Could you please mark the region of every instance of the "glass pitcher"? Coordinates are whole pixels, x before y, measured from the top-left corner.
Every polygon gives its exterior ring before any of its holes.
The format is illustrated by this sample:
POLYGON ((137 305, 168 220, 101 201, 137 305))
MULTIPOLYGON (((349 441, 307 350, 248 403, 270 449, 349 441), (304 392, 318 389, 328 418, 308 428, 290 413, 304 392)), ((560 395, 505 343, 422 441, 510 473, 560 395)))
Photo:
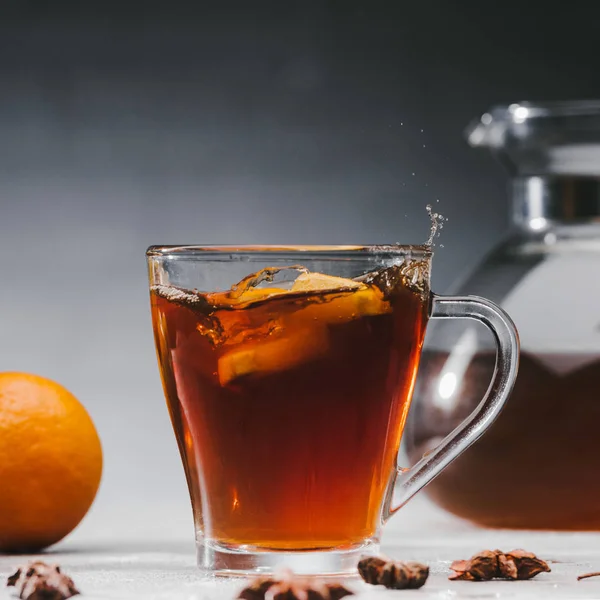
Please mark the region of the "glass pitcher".
MULTIPOLYGON (((471 275, 450 291, 460 293, 464 289, 495 301, 512 315, 521 336, 522 359, 516 386, 507 406, 489 432, 446 469, 426 490, 436 503, 455 514, 486 526, 498 527, 577 530, 600 530, 600 259, 600 101, 533 104, 526 102, 493 108, 467 128, 467 138, 470 146, 490 149, 509 172, 513 227, 506 238, 471 275)), ((432 323, 423 355, 409 432, 408 453, 414 463, 468 414, 484 392, 494 368, 493 339, 476 325, 455 321, 432 323)))

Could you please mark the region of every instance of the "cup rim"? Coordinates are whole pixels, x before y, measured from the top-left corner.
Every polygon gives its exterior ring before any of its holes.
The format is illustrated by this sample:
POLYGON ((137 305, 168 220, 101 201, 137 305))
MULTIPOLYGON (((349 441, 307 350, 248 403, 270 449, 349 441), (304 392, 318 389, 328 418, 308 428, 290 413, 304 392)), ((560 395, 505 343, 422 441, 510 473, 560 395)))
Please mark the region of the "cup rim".
POLYGON ((227 245, 209 244, 207 245, 151 245, 146 252, 147 258, 187 258, 218 257, 224 255, 234 256, 283 255, 311 255, 324 258, 329 257, 349 258, 364 256, 404 256, 429 258, 434 254, 431 246, 423 244, 419 245, 387 244, 381 245, 278 245, 273 244, 265 245, 244 244, 240 245, 227 245))

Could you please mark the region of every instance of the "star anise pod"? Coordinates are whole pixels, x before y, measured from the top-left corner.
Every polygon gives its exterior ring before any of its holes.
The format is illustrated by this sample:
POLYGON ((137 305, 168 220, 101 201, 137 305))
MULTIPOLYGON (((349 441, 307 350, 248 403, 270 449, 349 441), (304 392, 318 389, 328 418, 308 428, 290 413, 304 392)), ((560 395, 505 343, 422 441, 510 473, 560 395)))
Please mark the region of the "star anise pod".
POLYGON ((295 575, 291 570, 284 570, 271 577, 258 577, 251 580, 249 585, 240 592, 238 598, 244 600, 339 600, 346 596, 353 595, 353 592, 338 583, 327 581, 312 577, 295 575))
POLYGON ((542 572, 550 572, 550 568, 546 562, 540 559, 535 554, 518 549, 505 553, 499 550, 484 550, 474 555, 468 560, 457 560, 452 563, 451 569, 456 572, 448 578, 452 580, 484 581, 496 578, 512 580, 521 580, 530 579, 542 572))
POLYGON ((71 578, 62 572, 58 565, 50 565, 40 561, 35 561, 24 567, 19 568, 7 581, 7 586, 16 588, 19 596, 22 600, 65 600, 80 593, 71 578))
POLYGON ((374 585, 382 585, 390 589, 416 589, 422 587, 428 578, 429 572, 428 566, 417 562, 406 562, 389 560, 379 557, 368 557, 358 562, 358 572, 365 582, 374 585))

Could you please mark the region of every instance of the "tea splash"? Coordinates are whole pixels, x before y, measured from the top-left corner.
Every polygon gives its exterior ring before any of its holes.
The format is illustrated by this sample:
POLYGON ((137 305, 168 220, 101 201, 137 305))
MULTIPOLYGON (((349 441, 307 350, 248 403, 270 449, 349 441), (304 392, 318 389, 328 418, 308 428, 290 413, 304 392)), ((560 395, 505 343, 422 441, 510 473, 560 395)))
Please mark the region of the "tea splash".
POLYGON ((444 227, 444 223, 449 220, 441 214, 433 211, 431 204, 427 204, 425 207, 430 219, 431 225, 429 237, 425 243, 425 246, 432 247, 436 238, 440 236, 441 231, 444 227))

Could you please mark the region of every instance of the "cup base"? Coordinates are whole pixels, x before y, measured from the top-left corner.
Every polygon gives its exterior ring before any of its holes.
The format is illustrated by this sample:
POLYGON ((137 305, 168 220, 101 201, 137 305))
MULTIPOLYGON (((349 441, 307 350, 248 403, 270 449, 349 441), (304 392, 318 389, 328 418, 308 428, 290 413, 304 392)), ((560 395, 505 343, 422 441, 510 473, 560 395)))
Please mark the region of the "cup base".
POLYGON ((316 575, 322 577, 358 577, 357 564, 362 557, 379 554, 379 543, 373 540, 366 540, 360 544, 345 549, 290 551, 269 551, 250 546, 226 546, 213 541, 203 540, 197 543, 198 567, 207 574, 225 577, 243 577, 272 574, 283 568, 287 568, 300 575, 316 575))

